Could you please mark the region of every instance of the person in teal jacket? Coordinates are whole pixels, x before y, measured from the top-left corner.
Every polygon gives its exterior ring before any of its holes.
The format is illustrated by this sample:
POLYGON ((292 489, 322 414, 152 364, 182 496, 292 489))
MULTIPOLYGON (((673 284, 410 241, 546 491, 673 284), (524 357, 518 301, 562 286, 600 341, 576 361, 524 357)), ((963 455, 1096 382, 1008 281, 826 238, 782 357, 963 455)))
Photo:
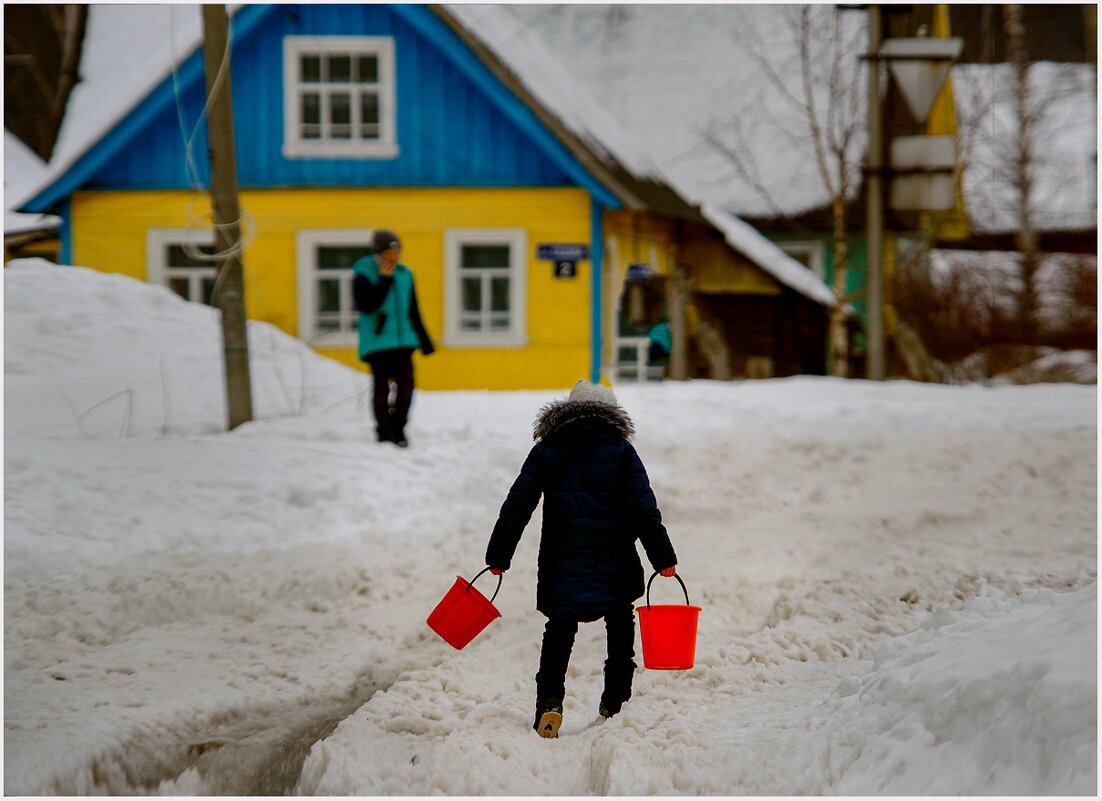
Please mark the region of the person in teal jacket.
POLYGON ((405 431, 415 383, 412 354, 418 347, 426 357, 435 351, 433 343, 422 321, 417 300, 413 272, 404 264, 400 263, 401 243, 397 235, 389 230, 377 230, 373 237, 373 255, 362 257, 353 264, 353 290, 358 311, 359 358, 370 365, 373 376, 373 406, 378 441, 394 443, 400 447, 409 447, 405 431))
POLYGON ((648 351, 648 363, 654 365, 666 365, 672 350, 672 334, 667 321, 664 317, 648 331, 649 346, 648 351))

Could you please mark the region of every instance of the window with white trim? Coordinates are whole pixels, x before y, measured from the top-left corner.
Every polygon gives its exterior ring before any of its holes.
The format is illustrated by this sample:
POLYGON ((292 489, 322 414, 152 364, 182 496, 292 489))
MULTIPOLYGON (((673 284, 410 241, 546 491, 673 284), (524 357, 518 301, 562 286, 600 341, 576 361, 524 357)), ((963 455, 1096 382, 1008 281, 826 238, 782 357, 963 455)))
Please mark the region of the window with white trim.
POLYGON ((445 261, 446 301, 445 340, 449 345, 463 347, 500 347, 521 346, 527 343, 526 312, 527 239, 524 229, 449 229, 445 234, 445 261))
POLYGON ((823 242, 816 240, 806 241, 777 241, 776 244, 787 254, 806 266, 821 278, 825 277, 823 242))
POLYGON ((371 253, 372 229, 315 229, 298 231, 296 235, 296 254, 298 289, 298 336, 313 346, 342 347, 354 346, 357 342, 358 314, 354 298, 352 265, 360 258, 371 253))
POLYGON ((393 158, 399 154, 396 139, 395 58, 394 40, 388 37, 339 37, 289 36, 284 38, 284 155, 290 157, 361 157, 393 158))
POLYGON ((210 230, 194 229, 149 229, 147 233, 146 260, 147 278, 150 283, 165 285, 186 300, 211 305, 217 277, 217 266, 211 257, 214 252, 213 235, 210 230))

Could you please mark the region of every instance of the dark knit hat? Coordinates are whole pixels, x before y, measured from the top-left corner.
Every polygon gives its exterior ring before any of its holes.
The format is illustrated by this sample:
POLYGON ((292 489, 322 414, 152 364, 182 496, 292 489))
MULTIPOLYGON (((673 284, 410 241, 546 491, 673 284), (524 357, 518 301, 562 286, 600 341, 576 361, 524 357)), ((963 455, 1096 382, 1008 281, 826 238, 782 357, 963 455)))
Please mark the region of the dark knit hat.
POLYGON ((384 229, 379 229, 374 232, 372 243, 374 253, 379 254, 394 247, 400 246, 401 242, 397 234, 392 231, 384 229))

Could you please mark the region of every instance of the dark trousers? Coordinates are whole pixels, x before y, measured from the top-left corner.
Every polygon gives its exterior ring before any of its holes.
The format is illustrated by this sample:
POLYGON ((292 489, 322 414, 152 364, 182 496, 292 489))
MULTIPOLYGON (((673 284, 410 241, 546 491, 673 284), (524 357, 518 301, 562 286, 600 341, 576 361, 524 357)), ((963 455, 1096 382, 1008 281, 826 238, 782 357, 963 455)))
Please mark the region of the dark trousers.
MULTIPOLYGON (((630 699, 633 674, 636 666, 633 661, 635 632, 634 610, 629 603, 609 611, 604 617, 607 636, 607 658, 605 662, 603 701, 615 705, 630 699)), ((551 617, 546 623, 541 652, 539 670, 536 676, 537 699, 562 699, 565 694, 565 677, 579 622, 573 620, 551 617)))
POLYGON ((412 349, 403 348, 372 353, 367 359, 373 374, 373 407, 379 441, 396 441, 404 437, 404 430, 408 420, 414 386, 414 372, 412 356, 412 349))

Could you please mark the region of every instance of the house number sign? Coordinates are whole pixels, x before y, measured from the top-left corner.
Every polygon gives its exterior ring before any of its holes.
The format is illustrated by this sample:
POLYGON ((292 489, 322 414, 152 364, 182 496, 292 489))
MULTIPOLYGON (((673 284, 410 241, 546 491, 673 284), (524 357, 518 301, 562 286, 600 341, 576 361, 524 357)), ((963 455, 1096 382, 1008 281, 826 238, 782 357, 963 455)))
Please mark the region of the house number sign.
POLYGON ((537 250, 537 255, 540 260, 549 260, 553 262, 555 278, 574 278, 577 274, 577 262, 589 259, 588 246, 583 244, 539 244, 537 250))

